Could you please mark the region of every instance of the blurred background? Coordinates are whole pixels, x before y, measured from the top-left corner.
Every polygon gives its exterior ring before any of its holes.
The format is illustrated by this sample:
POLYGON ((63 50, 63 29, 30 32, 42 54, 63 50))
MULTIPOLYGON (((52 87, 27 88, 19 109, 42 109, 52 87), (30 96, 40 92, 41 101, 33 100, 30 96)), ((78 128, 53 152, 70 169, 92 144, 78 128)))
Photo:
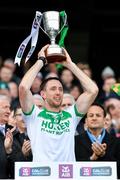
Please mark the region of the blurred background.
MULTIPOLYGON (((42 12, 50 10, 55 10, 60 11, 65 10, 68 16, 68 20, 69 28, 68 34, 65 40, 65 44, 66 48, 72 57, 74 62, 88 62, 92 70, 93 74, 93 79, 99 83, 100 85, 101 81, 101 73, 104 67, 111 66, 115 73, 119 79, 120 73, 119 69, 120 49, 120 8, 117 1, 115 0, 111 2, 109 1, 82 0, 77 1, 49 0, 34 1, 32 0, 27 1, 23 0, 16 0, 18 1, 10 0, 0 0, 0 55, 4 59, 10 57, 14 58, 16 54, 18 48, 22 41, 28 36, 30 32, 33 19, 37 10, 42 12)), ((40 30, 39 34, 39 38, 37 46, 31 58, 31 63, 37 57, 37 53, 40 48, 44 45, 49 42, 49 38, 40 30)))

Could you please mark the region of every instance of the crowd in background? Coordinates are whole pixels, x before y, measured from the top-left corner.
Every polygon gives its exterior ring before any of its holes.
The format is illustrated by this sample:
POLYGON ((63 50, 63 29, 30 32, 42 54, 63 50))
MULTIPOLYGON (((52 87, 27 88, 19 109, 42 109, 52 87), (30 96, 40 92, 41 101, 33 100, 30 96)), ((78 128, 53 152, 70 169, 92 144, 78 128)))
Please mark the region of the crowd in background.
MULTIPOLYGON (((7 109, 5 113, 7 113, 7 119, 6 123, 5 130, 12 139, 12 153, 6 151, 7 145, 7 135, 4 134, 0 128, 0 148, 1 152, 0 157, 0 178, 14 178, 14 163, 17 161, 32 161, 32 154, 29 137, 28 137, 26 129, 25 124, 22 118, 22 111, 20 106, 18 90, 19 84, 21 81, 22 75, 28 70, 21 66, 21 76, 18 75, 17 68, 16 64, 14 64, 14 60, 9 58, 1 61, 0 75, 0 119, 2 119, 3 113, 3 108, 4 104, 2 100, 3 96, 8 98, 10 103, 10 109, 7 109), (8 131, 12 129, 12 136, 8 131)), ((104 144, 100 148, 102 152, 98 157, 100 158, 95 157, 94 153, 90 160, 98 160, 103 161, 107 160, 108 161, 114 159, 109 159, 111 153, 116 160, 119 168, 120 160, 120 156, 118 152, 120 149, 119 141, 120 136, 120 97, 110 89, 112 85, 118 82, 114 70, 108 66, 101 72, 102 84, 99 88, 99 93, 95 101, 96 104, 93 105, 93 109, 91 110, 93 114, 98 110, 97 107, 104 108, 104 121, 100 127, 106 130, 108 134, 119 139, 118 141, 113 138, 112 143, 107 148, 104 144), (109 152, 105 157, 104 154, 109 147, 109 152)), ((44 101, 40 95, 40 86, 43 80, 49 77, 59 77, 63 83, 64 91, 63 101, 61 107, 63 109, 74 104, 79 96, 83 91, 81 86, 76 78, 69 69, 55 64, 47 64, 42 71, 38 73, 32 85, 31 90, 34 96, 34 102, 39 108, 44 107, 44 101)), ((77 127, 75 136, 76 139, 75 144, 76 160, 88 160, 84 147, 84 142, 86 142, 87 146, 91 143, 86 138, 85 132, 91 125, 89 117, 90 111, 88 113, 80 122, 77 127)), ((77 66, 81 69, 92 79, 93 73, 88 63, 77 62, 77 66)), ((88 156, 91 155, 96 150, 94 144, 90 150, 90 154, 88 152, 88 156)), ((120 175, 118 171, 118 178, 120 175)))

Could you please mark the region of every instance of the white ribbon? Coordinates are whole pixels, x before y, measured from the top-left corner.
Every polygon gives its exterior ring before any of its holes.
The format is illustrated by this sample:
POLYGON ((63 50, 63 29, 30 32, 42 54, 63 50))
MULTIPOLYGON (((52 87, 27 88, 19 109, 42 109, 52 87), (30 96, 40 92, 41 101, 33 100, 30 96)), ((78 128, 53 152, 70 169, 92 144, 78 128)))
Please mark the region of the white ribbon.
POLYGON ((35 49, 37 43, 39 31, 39 29, 42 17, 42 13, 38 11, 36 11, 36 14, 34 19, 33 22, 30 35, 22 42, 18 49, 15 59, 14 64, 16 64, 17 63, 20 67, 21 59, 22 57, 26 47, 31 38, 32 38, 31 43, 31 47, 26 57, 25 62, 26 63, 29 59, 33 53, 35 49))

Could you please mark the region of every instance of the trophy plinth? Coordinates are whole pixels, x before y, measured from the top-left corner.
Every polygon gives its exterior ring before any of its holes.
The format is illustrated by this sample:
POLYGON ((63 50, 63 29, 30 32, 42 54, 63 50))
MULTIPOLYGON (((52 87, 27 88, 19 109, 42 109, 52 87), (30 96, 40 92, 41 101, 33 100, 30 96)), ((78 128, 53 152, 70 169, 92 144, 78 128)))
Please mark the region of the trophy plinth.
POLYGON ((55 44, 54 45, 50 45, 47 49, 46 52, 46 56, 48 63, 61 62, 66 60, 66 58, 63 48, 59 47, 59 45, 55 44))

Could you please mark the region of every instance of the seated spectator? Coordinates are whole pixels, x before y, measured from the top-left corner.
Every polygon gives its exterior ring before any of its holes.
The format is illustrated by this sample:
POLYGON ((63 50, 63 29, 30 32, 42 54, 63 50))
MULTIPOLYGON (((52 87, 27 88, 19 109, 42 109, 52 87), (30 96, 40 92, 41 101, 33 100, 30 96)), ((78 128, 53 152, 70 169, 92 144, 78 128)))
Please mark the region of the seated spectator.
POLYGON ((10 102, 8 97, 4 95, 0 95, 0 179, 6 179, 13 178, 11 172, 10 168, 11 164, 10 159, 9 157, 12 151, 12 148, 13 138, 11 130, 6 127, 6 123, 7 124, 10 113, 10 102))
POLYGON ((22 118, 22 111, 20 107, 19 107, 15 110, 13 118, 12 116, 10 117, 8 122, 7 127, 11 129, 12 128, 13 130, 13 126, 15 127, 13 132, 13 136, 12 151, 10 155, 10 159, 11 165, 10 169, 11 171, 11 176, 13 179, 15 174, 14 171, 15 162, 28 161, 32 161, 32 157, 31 146, 29 138, 26 131, 26 127, 24 122, 22 118), (14 125, 15 123, 16 121, 16 125, 14 125), (14 120, 11 120, 12 119, 14 120))
POLYGON ((75 104, 75 100, 73 96, 68 93, 64 93, 63 96, 63 98, 61 106, 61 110, 63 110, 69 107, 69 106, 73 106, 71 105, 75 104))
POLYGON ((37 106, 40 108, 44 107, 44 101, 42 97, 38 94, 34 94, 33 96, 34 102, 36 105, 37 106))
POLYGON ((115 136, 110 135, 105 129, 104 126, 106 114, 106 112, 102 106, 98 104, 94 104, 88 109, 86 121, 87 121, 87 130, 83 132, 84 133, 75 137, 75 148, 76 160, 79 161, 116 161, 117 163, 117 170, 118 178, 120 178, 120 170, 119 172, 120 166, 120 139, 115 137, 115 136))

